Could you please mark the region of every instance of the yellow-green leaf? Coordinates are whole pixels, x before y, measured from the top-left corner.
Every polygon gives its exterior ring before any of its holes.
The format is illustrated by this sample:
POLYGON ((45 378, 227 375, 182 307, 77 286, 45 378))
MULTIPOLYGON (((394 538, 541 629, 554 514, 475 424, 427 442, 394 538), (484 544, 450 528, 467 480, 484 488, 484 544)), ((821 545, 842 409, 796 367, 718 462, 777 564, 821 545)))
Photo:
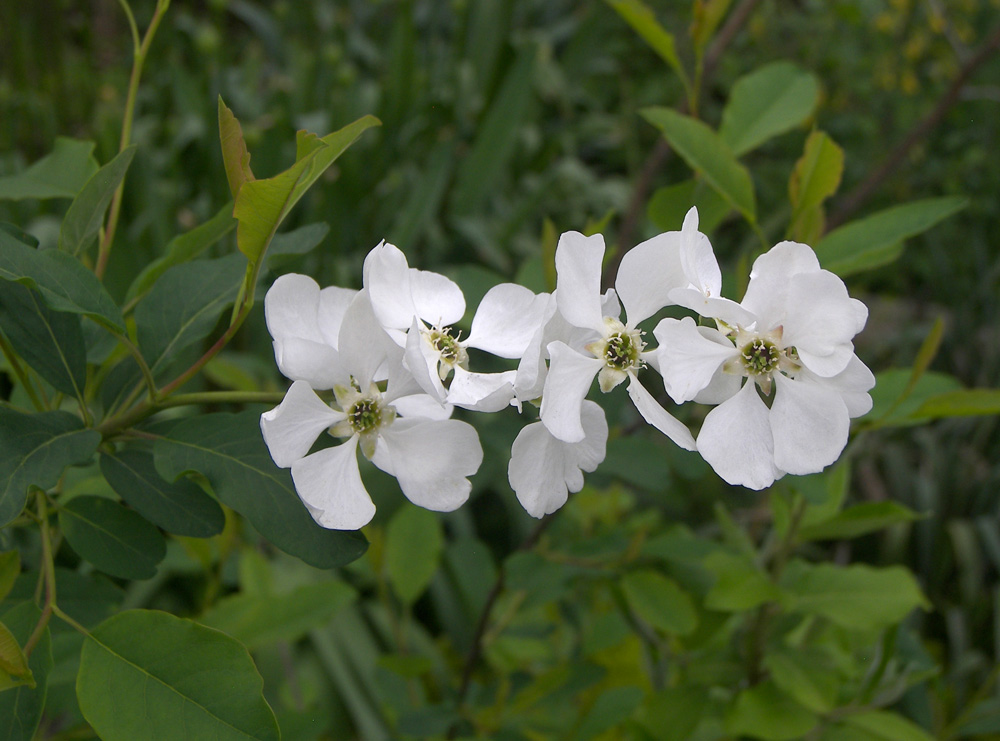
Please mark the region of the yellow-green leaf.
POLYGON ((27 685, 33 688, 35 684, 32 674, 22 650, 17 640, 4 624, 0 622, 0 691, 21 685, 27 685))
POLYGON ((255 180, 249 164, 250 158, 246 145, 241 126, 232 111, 225 104, 220 96, 218 102, 218 111, 221 147, 227 178, 232 196, 236 198, 244 182, 255 180))

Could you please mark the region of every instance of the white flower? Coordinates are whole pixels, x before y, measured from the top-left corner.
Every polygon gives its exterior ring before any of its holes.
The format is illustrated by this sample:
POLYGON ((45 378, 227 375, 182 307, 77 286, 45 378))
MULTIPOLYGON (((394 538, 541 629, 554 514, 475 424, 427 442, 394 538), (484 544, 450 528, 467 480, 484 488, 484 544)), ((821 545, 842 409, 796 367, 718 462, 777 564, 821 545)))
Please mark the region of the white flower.
MULTIPOLYGON (((644 251, 633 256, 631 251, 623 258, 616 282, 617 293, 625 307, 628 323, 620 322, 617 310, 609 314, 602 305, 600 290, 601 268, 605 247, 602 235, 586 237, 576 231, 562 234, 556 251, 557 289, 555 295, 559 312, 569 325, 585 330, 583 345, 571 345, 559 339, 546 345, 550 361, 542 395, 541 420, 556 438, 569 443, 581 442, 586 435, 581 419, 583 402, 596 375, 602 391, 607 392, 627 379, 629 396, 644 419, 685 449, 694 450, 694 440, 686 427, 663 409, 636 378, 649 356, 637 325, 663 306, 666 297, 649 298, 650 276, 663 266, 644 251)), ((661 275, 662 280, 669 283, 679 282, 675 275, 661 275)))
POLYGON ((305 380, 315 389, 331 389, 340 373, 338 338, 344 313, 357 291, 336 287, 320 288, 312 278, 298 274, 288 274, 278 278, 266 294, 264 303, 266 324, 273 340, 276 361, 280 371, 290 380, 305 380))
POLYGON ((481 373, 469 371, 469 349, 479 349, 502 358, 517 359, 523 354, 545 309, 545 300, 518 284, 500 284, 486 293, 474 317, 470 334, 466 339, 450 326, 461 318, 465 310, 465 300, 458 286, 443 275, 409 268, 404 254, 393 245, 382 243, 370 253, 365 264, 365 285, 371 294, 374 311, 381 324, 405 350, 404 363, 422 389, 442 402, 478 411, 494 412, 507 407, 514 395, 513 384, 516 371, 481 373), (452 380, 446 389, 445 382, 450 376, 452 380))
POLYGON ((755 261, 746 295, 738 306, 717 302, 726 319, 717 317, 721 330, 696 326, 692 319, 664 319, 653 332, 658 342, 659 368, 669 395, 677 404, 690 400, 720 404, 707 415, 697 440, 698 450, 725 481, 761 490, 785 473, 806 474, 820 471, 838 458, 847 442, 850 418, 866 413, 872 404, 867 392, 874 384, 874 377, 854 354, 852 339, 864 326, 868 313, 863 303, 849 297, 842 279, 820 267, 812 248, 800 243, 782 242, 755 261), (760 397, 773 395, 770 406, 760 397))
POLYGON ((373 518, 375 508, 361 480, 356 451, 358 447, 378 467, 396 477, 404 494, 415 504, 437 511, 451 511, 466 501, 472 486, 466 477, 476 472, 483 458, 476 430, 464 422, 444 418, 447 413, 433 398, 410 394, 405 382, 401 391, 393 386, 394 372, 384 393, 375 382, 375 372, 389 361, 390 369, 396 366, 390 357, 394 349, 376 320, 367 293, 358 293, 344 313, 338 339, 338 378, 333 386, 336 403, 333 407, 320 399, 306 381, 295 381, 279 406, 261 416, 261 430, 275 464, 290 469, 297 492, 316 521, 324 527, 347 530, 361 528, 373 518), (340 445, 308 454, 316 439, 324 430, 347 440, 340 445))
POLYGON ((581 414, 585 437, 578 443, 566 443, 557 439, 539 422, 529 424, 521 430, 514 442, 508 469, 509 481, 523 507, 533 517, 540 518, 557 510, 567 501, 568 494, 577 492, 584 486, 583 472, 593 472, 605 458, 608 428, 604 413, 600 406, 591 401, 584 401, 581 414))

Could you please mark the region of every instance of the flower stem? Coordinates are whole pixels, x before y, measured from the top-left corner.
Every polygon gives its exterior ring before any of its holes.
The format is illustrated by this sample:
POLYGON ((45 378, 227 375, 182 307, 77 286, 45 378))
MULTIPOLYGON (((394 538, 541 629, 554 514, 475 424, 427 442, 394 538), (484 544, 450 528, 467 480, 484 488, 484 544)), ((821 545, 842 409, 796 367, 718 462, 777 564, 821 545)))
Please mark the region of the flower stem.
POLYGON ((49 525, 45 493, 39 489, 36 492, 38 515, 41 526, 42 559, 45 587, 45 600, 39 621, 25 645, 23 652, 26 659, 41 639, 55 609, 56 591, 53 551, 51 541, 51 531, 49 525))
MULTIPOLYGON (((128 18, 133 37, 133 65, 128 88, 119 149, 119 153, 129 146, 139 84, 144 64, 151 44, 162 19, 170 5, 170 0, 157 0, 153 16, 141 43, 137 44, 138 36, 134 18, 126 3, 122 2, 128 18)), ((116 231, 124 189, 124 177, 113 195, 108 219, 98 251, 95 273, 99 279, 103 277, 116 231)))

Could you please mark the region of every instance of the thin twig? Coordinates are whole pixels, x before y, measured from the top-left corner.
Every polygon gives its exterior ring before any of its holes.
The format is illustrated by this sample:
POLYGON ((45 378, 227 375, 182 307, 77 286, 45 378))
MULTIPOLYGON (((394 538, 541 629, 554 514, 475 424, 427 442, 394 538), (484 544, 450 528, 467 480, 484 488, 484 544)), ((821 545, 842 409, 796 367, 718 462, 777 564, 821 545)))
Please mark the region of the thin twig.
MULTIPOLYGON (((605 288, 613 286, 621 257, 631 244, 647 203, 656 176, 668 160, 672 150, 665 138, 660 137, 645 162, 636 180, 635 186, 620 227, 618 235, 619 249, 605 271, 605 288)), ((708 87, 723 54, 761 0, 744 0, 731 12, 706 53, 700 83, 702 89, 708 87)), ((678 107, 678 112, 685 113, 689 111, 688 101, 684 100, 678 107)), ((700 90, 695 93, 700 98, 700 90)))
POLYGON ((969 79, 1000 47, 1000 26, 998 26, 983 45, 966 62, 950 86, 931 111, 919 122, 913 128, 885 160, 868 175, 866 179, 839 202, 837 208, 827 220, 827 230, 831 230, 842 224, 865 203, 889 176, 897 172, 912 148, 924 139, 931 131, 940 124, 946 115, 959 99, 962 91, 969 79))

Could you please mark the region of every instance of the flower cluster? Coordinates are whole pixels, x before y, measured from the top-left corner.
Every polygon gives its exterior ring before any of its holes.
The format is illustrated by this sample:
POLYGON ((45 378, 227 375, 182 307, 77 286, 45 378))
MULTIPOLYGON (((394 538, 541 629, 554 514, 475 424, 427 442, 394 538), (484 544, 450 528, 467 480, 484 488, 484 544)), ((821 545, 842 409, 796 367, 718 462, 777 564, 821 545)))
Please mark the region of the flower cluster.
POLYGON ((410 267, 399 248, 382 242, 365 258, 362 289, 321 288, 308 276, 289 274, 278 279, 265 297, 265 312, 279 370, 293 382, 281 405, 261 416, 263 437, 277 466, 290 468, 296 490, 317 522, 333 529, 357 529, 369 522, 376 510, 361 480, 356 450, 395 478, 407 499, 430 510, 451 511, 466 501, 483 455, 475 427, 451 417, 455 407, 487 414, 538 403, 538 420, 525 425, 513 443, 508 471, 510 484, 524 508, 536 518, 557 510, 604 459, 609 428, 602 408, 588 398, 596 376, 601 393, 623 385, 641 417, 685 450, 697 450, 725 481, 761 490, 783 475, 815 473, 834 462, 847 444, 849 420, 870 410, 874 377, 854 353, 852 341, 868 319, 866 306, 849 296, 841 278, 821 268, 810 246, 784 241, 756 259, 741 303, 721 297, 721 273, 708 238, 698 230, 698 212, 691 208, 680 231, 663 233, 629 250, 621 260, 614 288, 602 294, 603 237, 563 233, 556 249, 557 290, 539 295, 515 283, 495 286, 482 298, 466 338, 453 328, 467 310, 460 287, 443 275, 410 267), (696 437, 648 391, 642 376, 656 372, 672 402, 713 404, 696 437), (470 348, 512 361, 509 370, 489 373, 470 369, 470 348), (661 319, 652 331, 657 347, 648 347, 641 325, 671 305, 700 315, 661 319), (323 431, 344 442, 311 452, 323 431))

